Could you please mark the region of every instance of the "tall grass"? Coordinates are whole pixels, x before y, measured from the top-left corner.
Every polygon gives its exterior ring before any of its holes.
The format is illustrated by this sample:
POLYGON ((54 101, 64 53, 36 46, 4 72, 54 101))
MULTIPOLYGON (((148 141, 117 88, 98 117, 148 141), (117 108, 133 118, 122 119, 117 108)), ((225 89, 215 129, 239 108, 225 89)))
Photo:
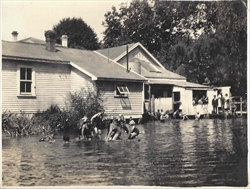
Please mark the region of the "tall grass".
POLYGON ((104 110, 100 93, 95 89, 94 90, 88 89, 89 90, 81 89, 81 90, 73 93, 69 93, 65 101, 66 108, 62 109, 56 104, 51 104, 47 109, 43 111, 39 111, 30 117, 23 111, 20 111, 20 113, 13 113, 9 111, 4 111, 2 114, 2 132, 10 136, 21 136, 33 134, 37 133, 46 132, 64 131, 65 129, 70 130, 75 130, 80 119, 84 116, 91 117, 96 113, 104 110))

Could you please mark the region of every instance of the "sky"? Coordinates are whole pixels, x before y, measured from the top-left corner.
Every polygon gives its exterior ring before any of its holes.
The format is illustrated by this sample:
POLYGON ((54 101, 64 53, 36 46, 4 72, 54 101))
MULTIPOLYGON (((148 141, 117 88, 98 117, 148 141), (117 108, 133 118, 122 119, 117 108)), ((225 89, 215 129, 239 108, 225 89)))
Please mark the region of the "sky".
POLYGON ((33 1, 1 1, 1 20, 2 40, 12 41, 12 37, 11 33, 14 31, 18 31, 18 41, 25 38, 32 37, 44 40, 45 39, 44 34, 45 31, 53 28, 54 25, 58 24, 61 19, 68 17, 72 18, 74 17, 79 18, 81 17, 85 23, 89 25, 97 35, 100 41, 103 37, 102 32, 106 29, 101 25, 105 18, 104 14, 111 10, 112 5, 119 8, 121 3, 126 2, 126 0, 121 1, 113 0, 109 0, 75 1, 64 1, 60 0, 48 1, 43 1, 39 0, 33 1))

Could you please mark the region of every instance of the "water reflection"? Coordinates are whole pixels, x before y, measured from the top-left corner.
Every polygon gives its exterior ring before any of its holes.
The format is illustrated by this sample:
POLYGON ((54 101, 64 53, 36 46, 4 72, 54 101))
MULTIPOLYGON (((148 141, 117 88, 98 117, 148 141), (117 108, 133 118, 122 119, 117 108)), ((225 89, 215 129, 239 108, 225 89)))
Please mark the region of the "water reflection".
MULTIPOLYGON (((186 121, 174 120, 165 123, 157 122, 150 122, 144 125, 138 125, 138 127, 144 134, 139 134, 139 139, 127 141, 123 140, 106 142, 103 140, 96 140, 73 143, 64 146, 60 135, 55 143, 38 142, 39 138, 35 136, 23 138, 4 138, 2 141, 2 163, 3 177, 2 182, 4 186, 58 186, 81 185, 132 185, 165 186, 243 186, 247 184, 247 158, 246 133, 247 119, 220 119, 214 120, 210 119, 198 120, 200 121, 190 120, 186 121)), ((103 133, 102 139, 104 139, 106 133, 103 133)))

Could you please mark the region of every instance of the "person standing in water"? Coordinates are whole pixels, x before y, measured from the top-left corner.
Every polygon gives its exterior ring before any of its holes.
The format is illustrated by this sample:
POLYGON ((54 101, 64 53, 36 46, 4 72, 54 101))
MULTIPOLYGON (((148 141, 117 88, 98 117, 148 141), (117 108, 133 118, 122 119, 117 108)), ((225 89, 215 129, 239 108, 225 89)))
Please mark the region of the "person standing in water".
POLYGON ((90 120, 93 127, 94 135, 101 135, 102 124, 102 120, 104 116, 104 111, 103 111, 101 112, 100 112, 96 114, 93 116, 92 117, 90 120))

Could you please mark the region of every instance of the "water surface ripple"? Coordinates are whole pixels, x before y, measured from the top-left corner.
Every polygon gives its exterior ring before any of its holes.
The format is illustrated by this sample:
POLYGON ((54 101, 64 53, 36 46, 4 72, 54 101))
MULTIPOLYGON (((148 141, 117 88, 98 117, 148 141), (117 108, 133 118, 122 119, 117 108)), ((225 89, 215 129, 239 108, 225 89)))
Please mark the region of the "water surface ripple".
MULTIPOLYGON (((130 141, 123 140, 107 142, 100 140, 85 141, 80 143, 71 143, 67 146, 63 145, 62 136, 57 136, 58 138, 55 143, 38 142, 39 136, 34 136, 19 138, 2 138, 2 186, 68 186, 72 185, 76 186, 91 185, 132 185, 155 186, 247 186, 247 144, 246 135, 247 121, 244 117, 235 119, 204 119, 199 121, 191 120, 185 121, 177 120, 173 120, 169 122, 163 123, 157 121, 137 126, 143 133, 135 140, 130 141)), ((102 137, 105 138, 105 132, 102 137)))

